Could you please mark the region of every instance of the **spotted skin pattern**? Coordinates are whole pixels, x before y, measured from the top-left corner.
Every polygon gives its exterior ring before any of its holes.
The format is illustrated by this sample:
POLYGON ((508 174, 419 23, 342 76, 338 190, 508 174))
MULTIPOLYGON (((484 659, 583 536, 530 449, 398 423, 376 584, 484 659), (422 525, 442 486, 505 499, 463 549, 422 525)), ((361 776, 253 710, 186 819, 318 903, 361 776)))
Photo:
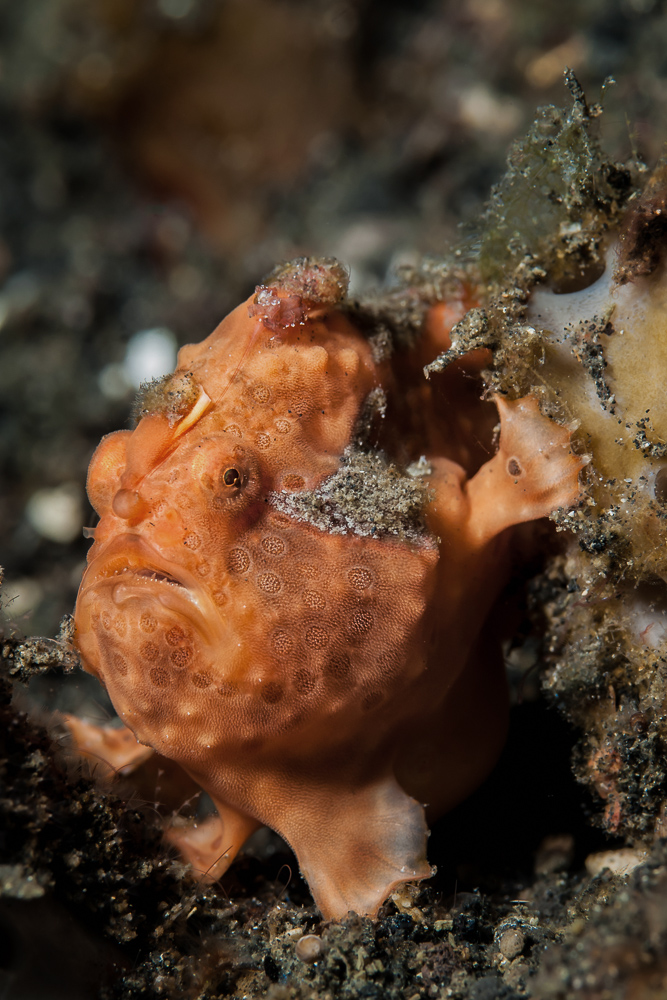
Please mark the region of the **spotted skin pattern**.
MULTIPOLYGON (((350 910, 372 915, 397 884, 429 876, 426 821, 452 807, 487 774, 501 748, 506 728, 506 696, 500 658, 485 634, 484 621, 505 580, 512 526, 576 500, 581 460, 570 454, 568 433, 541 415, 534 400, 496 401, 501 421, 500 447, 473 475, 464 467, 469 419, 457 405, 447 427, 437 384, 423 385, 419 366, 446 346, 448 330, 463 310, 434 311, 411 365, 403 358, 374 361, 371 346, 338 304, 342 294, 325 273, 308 282, 276 283, 236 309, 205 342, 181 349, 177 370, 131 430, 105 437, 91 461, 87 490, 100 519, 76 607, 77 642, 86 668, 100 678, 141 756, 147 747, 176 763, 212 797, 219 814, 194 828, 172 828, 166 835, 199 870, 219 877, 253 829, 266 823, 288 839, 323 915, 339 919, 350 910), (378 438, 399 465, 426 455, 424 523, 411 531, 336 531, 280 511, 276 497, 316 489, 337 472, 370 394, 382 387, 391 404, 378 438)), ((74 737, 85 750, 82 727, 74 737)))

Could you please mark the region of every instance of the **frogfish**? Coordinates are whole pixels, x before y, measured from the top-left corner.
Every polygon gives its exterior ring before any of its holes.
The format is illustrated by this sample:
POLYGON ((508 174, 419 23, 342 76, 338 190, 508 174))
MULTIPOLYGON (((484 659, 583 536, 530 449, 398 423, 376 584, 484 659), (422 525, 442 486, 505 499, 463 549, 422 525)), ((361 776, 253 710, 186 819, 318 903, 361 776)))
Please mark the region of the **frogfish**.
POLYGON ((502 747, 507 729, 507 692, 500 650, 486 620, 507 580, 516 536, 513 527, 576 502, 583 459, 571 450, 570 431, 542 414, 535 397, 481 399, 483 352, 477 351, 427 382, 422 368, 449 344, 450 330, 472 304, 471 290, 431 307, 416 343, 391 345, 386 331, 362 320, 347 298, 347 271, 334 259, 303 258, 279 269, 201 343, 182 347, 174 374, 144 388, 138 400, 135 427, 105 436, 89 464, 88 494, 99 518, 76 606, 76 642, 85 668, 104 684, 124 727, 98 727, 69 719, 76 742, 127 768, 153 753, 167 758, 209 795, 218 813, 199 823, 167 830, 167 838, 207 877, 219 877, 258 826, 270 826, 290 844, 322 915, 337 920, 351 911, 372 916, 397 886, 432 874, 426 855, 428 824, 458 803, 488 775, 502 747))

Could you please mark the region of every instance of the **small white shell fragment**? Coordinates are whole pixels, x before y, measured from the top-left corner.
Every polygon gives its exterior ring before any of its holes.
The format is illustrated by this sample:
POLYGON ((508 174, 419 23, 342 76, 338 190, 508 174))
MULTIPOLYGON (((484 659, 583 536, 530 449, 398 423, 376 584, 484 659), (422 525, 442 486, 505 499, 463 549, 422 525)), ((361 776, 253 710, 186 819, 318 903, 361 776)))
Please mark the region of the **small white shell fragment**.
POLYGON ((299 939, 295 947, 295 954, 298 959, 303 962, 309 964, 313 963, 319 959, 323 952, 323 943, 320 936, 312 934, 308 934, 299 939))
POLYGON ((603 851, 589 855, 585 861, 585 867, 590 876, 595 876, 607 868, 613 875, 627 875, 644 862, 648 856, 648 852, 637 848, 621 848, 613 850, 603 851))
POLYGON ((522 952, 525 945, 525 938, 523 932, 518 928, 510 928, 503 933, 498 942, 498 948, 503 957, 511 961, 515 958, 522 952))

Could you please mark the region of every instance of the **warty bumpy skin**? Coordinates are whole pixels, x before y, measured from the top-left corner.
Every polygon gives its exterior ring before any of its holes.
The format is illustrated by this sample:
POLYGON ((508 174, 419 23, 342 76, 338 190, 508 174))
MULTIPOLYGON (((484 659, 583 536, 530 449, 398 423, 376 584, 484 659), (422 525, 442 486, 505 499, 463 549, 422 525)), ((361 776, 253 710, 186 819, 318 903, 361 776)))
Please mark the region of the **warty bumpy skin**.
POLYGON ((480 402, 480 384, 453 370, 426 383, 420 368, 447 346, 448 331, 466 307, 463 301, 433 308, 418 347, 389 355, 358 330, 345 308, 345 272, 336 262, 304 260, 288 268, 227 317, 203 343, 182 348, 175 374, 143 394, 136 429, 106 436, 91 460, 87 490, 100 519, 76 606, 77 642, 85 667, 103 682, 126 729, 99 729, 70 718, 75 741, 127 769, 153 751, 176 762, 213 800, 219 814, 194 827, 171 827, 166 836, 208 877, 220 877, 251 832, 264 823, 288 840, 323 915, 341 919, 349 910, 372 915, 399 883, 428 877, 427 823, 454 806, 485 777, 504 744, 508 700, 501 658, 484 625, 507 578, 513 526, 577 501, 582 459, 570 451, 568 430, 543 417, 534 398, 480 402), (480 453, 478 421, 490 429, 500 415, 500 437, 495 455, 480 453))

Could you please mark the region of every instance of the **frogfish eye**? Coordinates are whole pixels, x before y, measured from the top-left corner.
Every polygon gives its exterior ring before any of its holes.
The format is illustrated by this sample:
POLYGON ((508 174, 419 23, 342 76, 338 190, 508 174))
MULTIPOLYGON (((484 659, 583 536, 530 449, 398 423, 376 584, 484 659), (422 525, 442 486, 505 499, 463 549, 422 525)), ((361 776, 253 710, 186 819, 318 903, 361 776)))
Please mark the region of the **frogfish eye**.
POLYGON ((258 498, 262 490, 262 481, 261 470, 255 456, 244 449, 238 448, 230 451, 212 447, 208 452, 202 454, 204 469, 199 473, 202 489, 213 506, 230 513, 248 509, 258 498))
POLYGON ((242 484, 242 478, 238 468, 230 467, 224 470, 222 477, 222 481, 225 486, 232 488, 239 488, 242 484))
POLYGON ((241 463, 233 459, 227 464, 221 464, 215 480, 214 491, 217 495, 219 502, 223 503, 245 499, 248 492, 252 494, 255 478, 253 471, 245 460, 241 463))

